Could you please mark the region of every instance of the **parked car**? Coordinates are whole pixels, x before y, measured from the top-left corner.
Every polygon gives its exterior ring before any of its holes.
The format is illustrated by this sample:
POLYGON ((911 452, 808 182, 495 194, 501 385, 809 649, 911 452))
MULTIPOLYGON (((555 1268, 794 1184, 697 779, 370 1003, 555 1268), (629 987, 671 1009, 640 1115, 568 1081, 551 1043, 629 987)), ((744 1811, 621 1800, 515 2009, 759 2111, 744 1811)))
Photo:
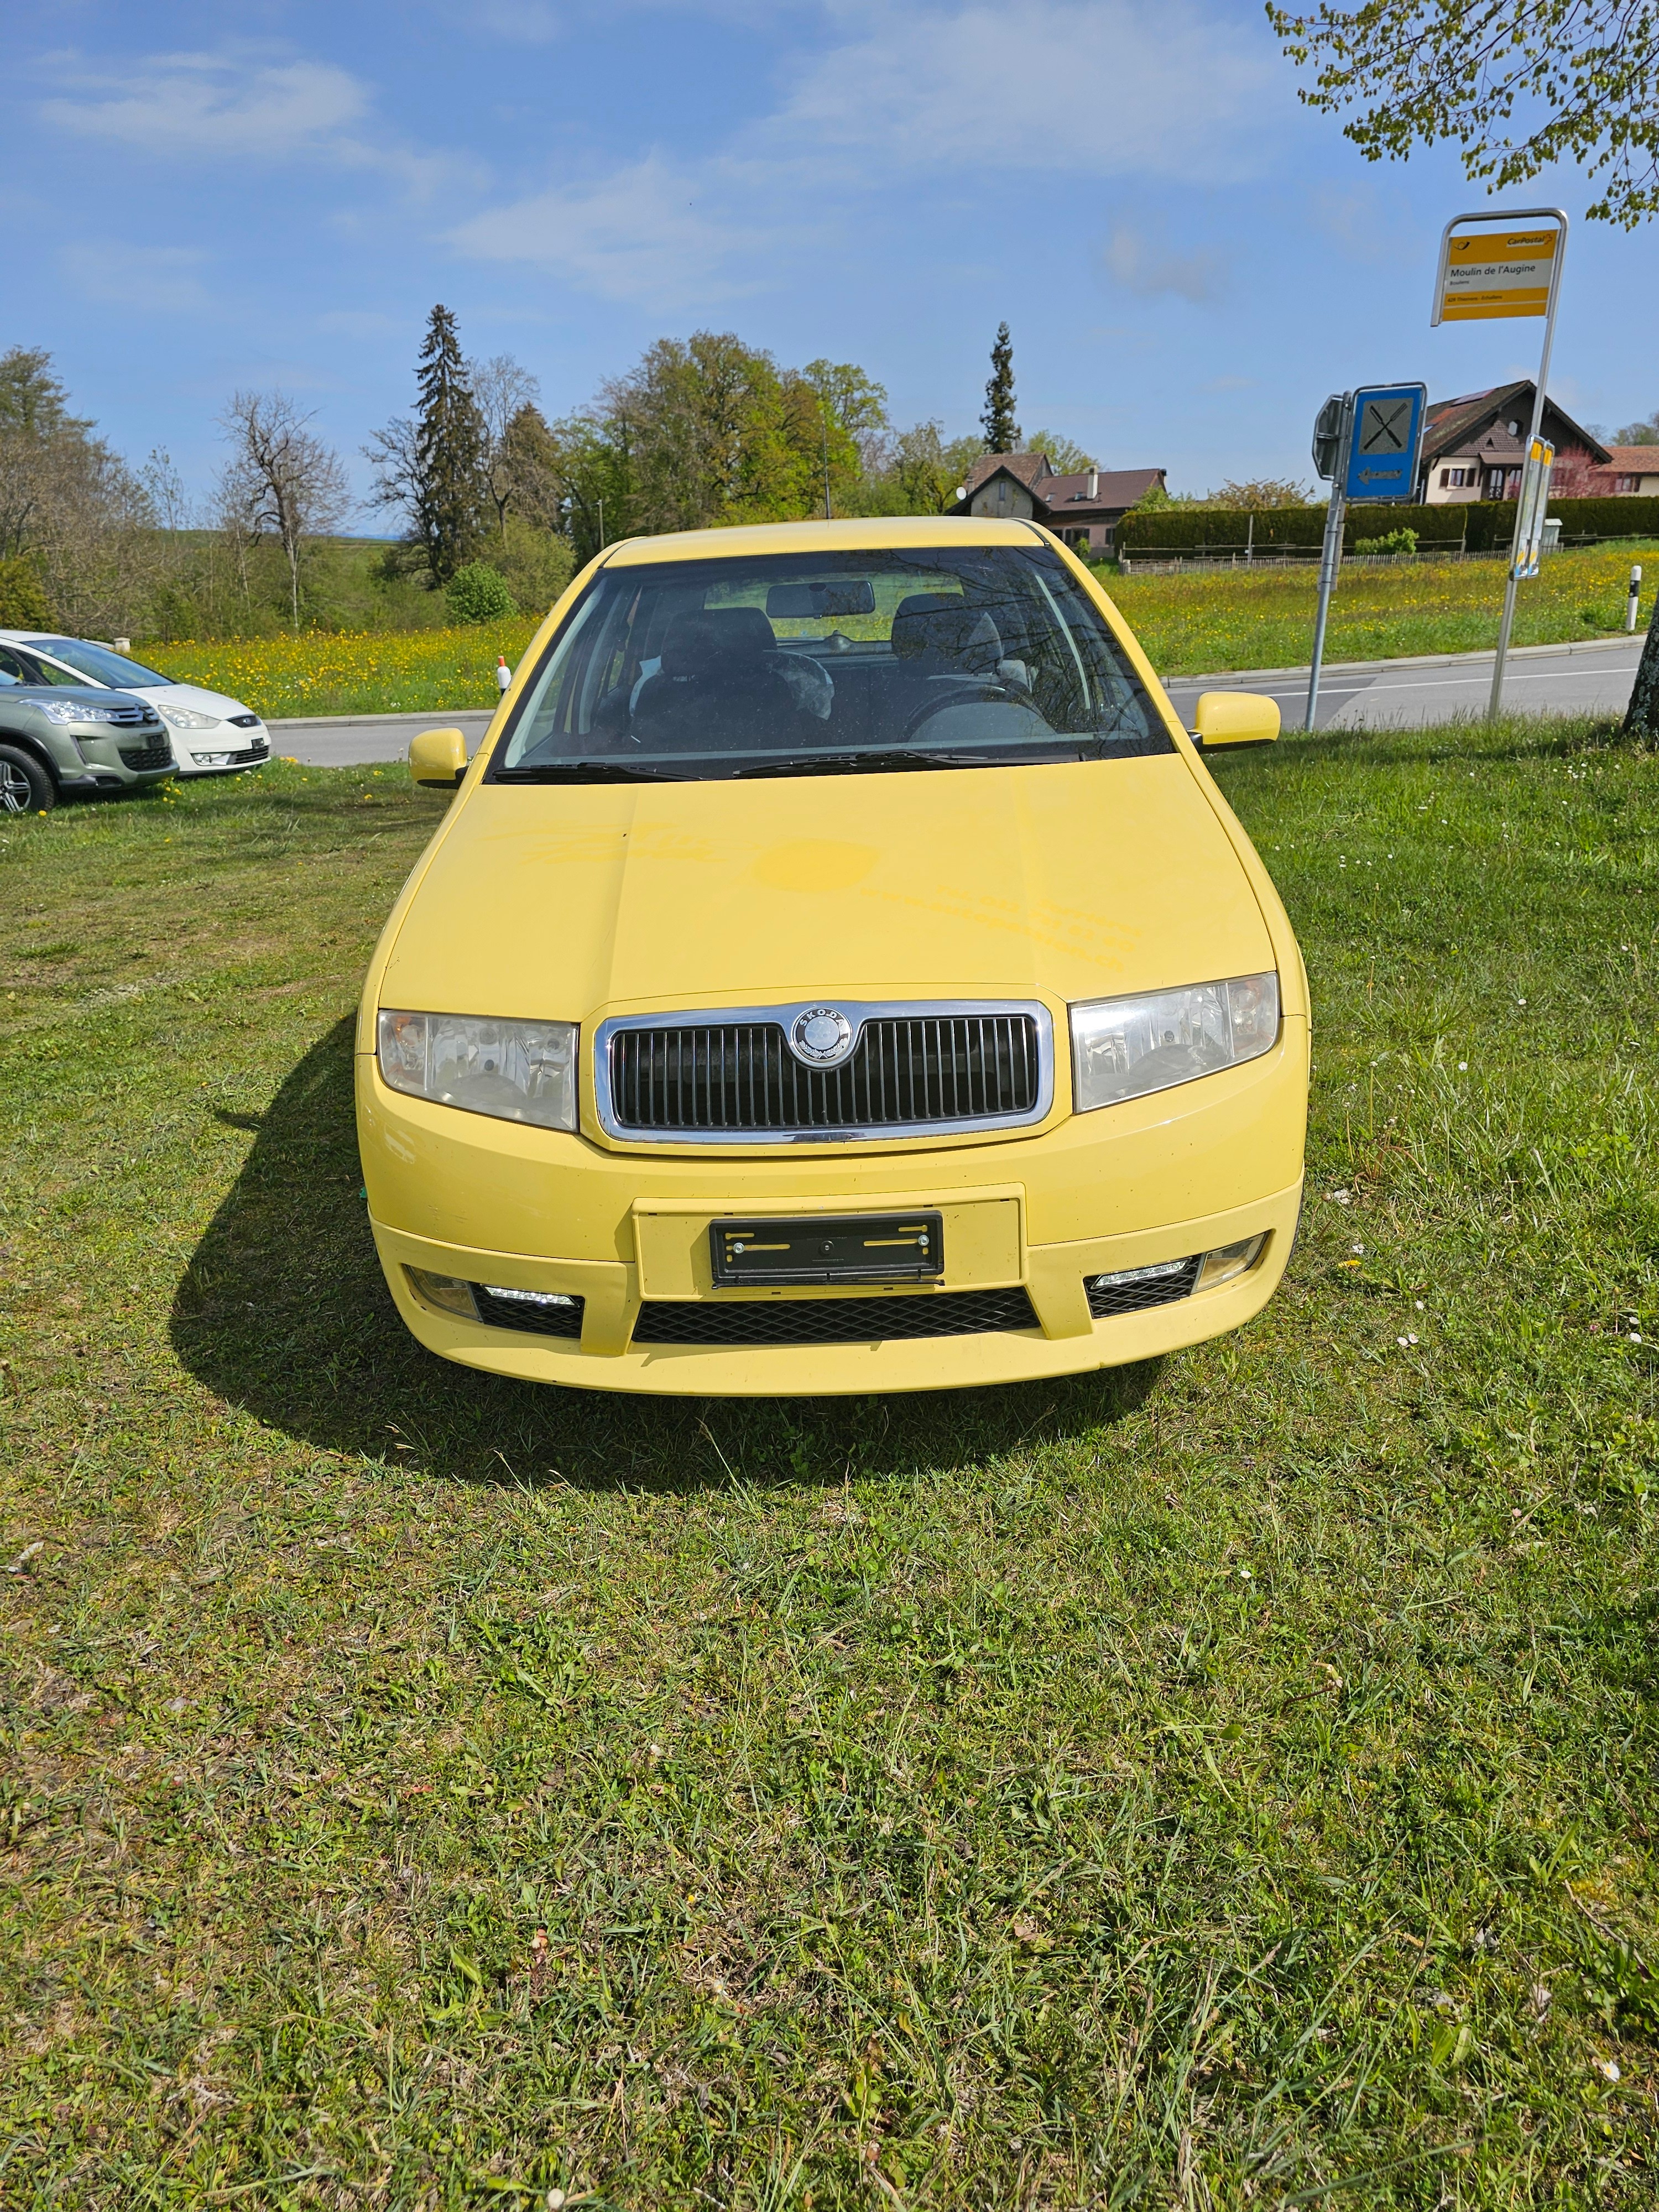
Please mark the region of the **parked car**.
POLYGON ((0 643, 26 659, 37 672, 28 681, 111 688, 142 696, 154 706, 172 734, 174 766, 180 777, 233 773, 262 766, 270 756, 270 737, 262 719, 239 701, 195 684, 179 683, 97 642, 41 632, 0 631, 0 643))
POLYGON ((60 796, 89 796, 129 789, 164 780, 174 773, 171 738, 156 709, 142 698, 102 688, 35 684, 14 649, 0 644, 0 816, 45 812, 54 807, 60 796))
POLYGON ((746 1395, 848 1393, 1014 1382, 1141 1360, 1237 1327, 1267 1304, 1289 1259, 1302 1203, 1310 1009, 1304 963, 1273 882, 1205 765, 1211 747, 1276 737, 1274 702, 1225 692, 1202 696, 1189 737, 1111 600, 1052 533, 1031 522, 948 518, 741 528, 635 540, 602 552, 555 606, 470 766, 459 730, 426 732, 410 747, 416 781, 459 791, 385 927, 362 996, 356 1060, 361 1152, 371 1222, 392 1297, 418 1340, 448 1358, 515 1377, 625 1390, 746 1395))

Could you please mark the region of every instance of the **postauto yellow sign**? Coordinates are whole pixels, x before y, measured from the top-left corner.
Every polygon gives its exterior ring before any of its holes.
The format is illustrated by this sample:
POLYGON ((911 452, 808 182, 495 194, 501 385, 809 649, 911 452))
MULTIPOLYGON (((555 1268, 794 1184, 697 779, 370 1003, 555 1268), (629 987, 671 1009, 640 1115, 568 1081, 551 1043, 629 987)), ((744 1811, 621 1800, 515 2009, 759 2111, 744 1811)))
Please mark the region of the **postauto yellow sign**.
POLYGON ((1443 265, 1438 319, 1443 321, 1544 316, 1547 310, 1561 233, 1554 225, 1450 237, 1443 265))

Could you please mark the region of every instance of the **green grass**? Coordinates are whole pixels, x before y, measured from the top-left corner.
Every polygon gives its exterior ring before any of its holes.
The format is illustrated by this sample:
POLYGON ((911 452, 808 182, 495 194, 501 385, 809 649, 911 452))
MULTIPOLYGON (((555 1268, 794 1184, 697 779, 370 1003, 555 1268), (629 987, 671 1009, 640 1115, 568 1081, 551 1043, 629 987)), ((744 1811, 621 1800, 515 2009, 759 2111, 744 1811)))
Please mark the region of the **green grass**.
POLYGON ((1590 724, 1482 727, 1288 742, 1223 770, 1285 891, 1307 951, 1318 1015, 1309 1208, 1285 1287, 1239 1336, 1104 1378, 907 1401, 637 1403, 517 1387, 432 1360, 401 1332, 365 1232, 349 1115, 348 1012, 375 928, 439 810, 395 773, 291 770, 14 825, 0 833, 4 1751, 0 1785, 0 2203, 21 2208, 535 2205, 969 2208, 1638 2207, 1656 2201, 1658 1816, 1654 1002, 1659 762, 1590 724))
MULTIPOLYGON (((1101 577, 1105 586, 1133 625, 1161 675, 1175 675, 1305 665, 1310 653, 1317 587, 1317 563, 1300 567, 1101 577)), ((1484 560, 1369 568, 1350 563, 1341 572, 1333 602, 1326 650, 1330 660, 1360 660, 1494 648, 1504 591, 1504 562, 1484 560)), ((1625 623, 1629 567, 1642 561, 1650 579, 1657 547, 1628 544, 1559 552, 1543 562, 1539 577, 1520 586, 1513 641, 1519 645, 1556 643, 1618 634, 1625 623)), ((1642 601, 1644 625, 1654 603, 1651 581, 1642 601)))

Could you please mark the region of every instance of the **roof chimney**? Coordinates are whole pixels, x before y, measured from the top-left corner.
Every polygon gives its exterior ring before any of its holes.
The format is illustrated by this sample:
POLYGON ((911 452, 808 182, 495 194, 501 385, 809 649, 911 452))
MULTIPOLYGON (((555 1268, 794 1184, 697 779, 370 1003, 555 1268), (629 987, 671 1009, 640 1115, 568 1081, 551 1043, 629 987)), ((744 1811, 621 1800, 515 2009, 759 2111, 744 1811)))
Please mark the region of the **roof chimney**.
POLYGON ((1091 464, 1087 473, 1086 488, 1088 499, 1092 501, 1098 500, 1099 473, 1097 466, 1091 464))

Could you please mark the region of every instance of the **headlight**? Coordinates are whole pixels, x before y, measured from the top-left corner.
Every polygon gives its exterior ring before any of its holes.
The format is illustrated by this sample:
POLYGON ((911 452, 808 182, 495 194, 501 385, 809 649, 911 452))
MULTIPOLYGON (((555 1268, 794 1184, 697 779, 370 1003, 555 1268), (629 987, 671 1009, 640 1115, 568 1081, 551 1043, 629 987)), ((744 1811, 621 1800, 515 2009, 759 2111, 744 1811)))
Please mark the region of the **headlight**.
POLYGON ((1277 1037, 1279 1018, 1278 978, 1276 971, 1227 981, 1073 1006, 1069 1009, 1076 1110, 1091 1110, 1181 1084, 1259 1056, 1269 1050, 1277 1037))
POLYGON ((189 709, 170 705, 161 705, 157 708, 163 720, 175 728, 185 730, 204 730, 220 726, 220 718, 189 709))
POLYGON ((393 1089, 479 1114, 573 1132, 577 1127, 577 1025, 569 1023, 516 1021, 381 1009, 378 1018, 378 1055, 382 1078, 393 1089))
POLYGON ((48 720, 56 724, 67 726, 127 722, 131 710, 128 708, 103 708, 58 701, 35 702, 48 720))

